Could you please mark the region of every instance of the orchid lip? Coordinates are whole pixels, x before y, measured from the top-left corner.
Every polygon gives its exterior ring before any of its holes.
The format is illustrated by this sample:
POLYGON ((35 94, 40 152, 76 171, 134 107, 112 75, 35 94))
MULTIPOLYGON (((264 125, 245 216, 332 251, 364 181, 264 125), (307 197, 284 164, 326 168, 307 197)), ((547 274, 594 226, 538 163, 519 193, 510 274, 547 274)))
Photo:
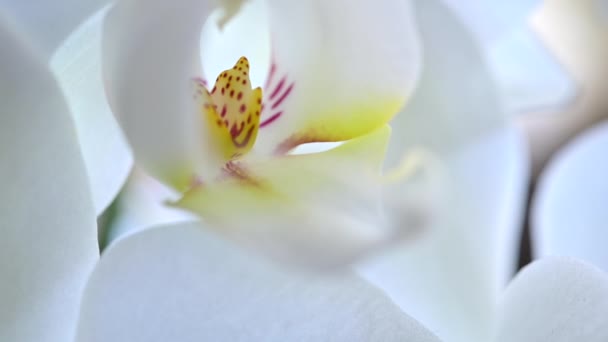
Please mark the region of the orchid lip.
POLYGON ((264 89, 268 90, 268 95, 264 100, 261 88, 252 89, 251 82, 249 78, 249 63, 246 57, 241 57, 233 68, 225 70, 219 74, 213 87, 209 91, 210 85, 204 78, 193 78, 194 88, 194 98, 198 105, 198 109, 212 132, 206 132, 215 137, 216 143, 227 161, 243 156, 252 148, 255 143, 259 129, 267 127, 278 121, 285 113, 284 104, 295 88, 295 82, 289 79, 286 74, 281 74, 276 63, 272 63, 264 89))

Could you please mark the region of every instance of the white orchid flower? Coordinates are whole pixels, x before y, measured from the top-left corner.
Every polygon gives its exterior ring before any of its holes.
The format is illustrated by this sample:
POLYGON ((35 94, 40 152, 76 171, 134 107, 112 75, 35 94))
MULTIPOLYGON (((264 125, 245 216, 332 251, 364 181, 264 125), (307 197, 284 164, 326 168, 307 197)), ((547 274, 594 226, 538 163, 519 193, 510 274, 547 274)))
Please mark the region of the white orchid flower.
MULTIPOLYGON (((334 282, 286 273, 218 240, 196 226, 181 225, 150 230, 126 238, 109 248, 89 280, 80 311, 76 339, 82 341, 183 340, 247 340, 258 337, 273 340, 321 339, 338 340, 392 340, 437 341, 435 337, 413 319, 405 315, 379 291, 352 274, 336 278, 334 282)), ((1 219, 9 237, 3 249, 6 254, 2 270, 11 281, 3 283, 2 300, 5 304, 0 334, 3 339, 20 341, 71 340, 82 282, 97 255, 94 229, 87 229, 85 238, 75 233, 79 227, 93 227, 95 214, 86 190, 86 179, 72 124, 67 118, 67 109, 43 64, 32 60, 29 52, 11 35, 2 35, 2 45, 10 48, 0 64, 7 122, 1 128, 6 147, 16 144, 34 152, 24 159, 22 150, 7 148, 1 153, 3 165, 13 165, 2 178, 12 202, 2 206, 1 219), (38 102, 31 101, 32 86, 41 87, 38 102), (46 231, 30 230, 37 225, 50 228, 46 231), (36 253, 24 254, 27 245, 36 253), (66 242, 77 249, 65 249, 66 242), (33 198, 39 205, 32 208, 33 198), (58 291, 47 291, 53 285, 58 291), (56 182, 49 187, 49 178, 56 182)), ((497 332, 499 341, 551 339, 602 341, 607 337, 601 314, 606 311, 606 276, 593 268, 571 261, 544 261, 531 266, 522 272, 508 289, 502 306, 497 332)), ((457 264, 465 254, 488 256, 479 246, 494 247, 495 232, 475 236, 472 229, 458 226, 468 224, 475 229, 486 224, 492 227, 504 217, 517 218, 516 202, 523 177, 519 162, 521 158, 519 138, 509 130, 488 136, 468 135, 480 127, 460 131, 461 126, 444 127, 442 138, 430 143, 453 166, 455 179, 470 179, 454 190, 475 190, 479 185, 464 165, 487 154, 508 153, 507 172, 499 164, 490 166, 499 169, 484 177, 491 186, 496 178, 502 186, 495 195, 491 188, 484 197, 462 196, 458 207, 468 209, 453 223, 459 228, 445 238, 436 235, 414 253, 465 242, 464 246, 444 249, 446 257, 456 256, 456 270, 471 266, 470 274, 488 269, 475 263, 457 264), (472 217, 486 198, 501 197, 496 209, 490 203, 489 213, 480 218, 472 217), (492 141, 493 147, 462 149, 463 141, 492 141)), ((438 117, 405 119, 428 124, 438 118, 498 109, 483 67, 478 70, 480 59, 466 38, 459 53, 448 56, 438 51, 440 33, 452 32, 455 42, 462 42, 463 32, 430 1, 417 10, 423 20, 423 33, 430 58, 417 99, 408 110, 414 113, 434 98, 438 117), (472 101, 472 94, 490 95, 483 101, 472 101), (475 81, 463 86, 461 72, 475 81), (452 58, 452 65, 442 58, 452 58)), ((435 282, 446 284, 454 297, 461 294, 461 285, 435 278, 435 282)), ((420 133, 406 136, 409 143, 432 138, 420 133)), ((444 329, 428 326, 441 337, 452 341, 444 329)), ((421 268, 433 264, 420 257, 421 268)), ((444 302, 446 312, 454 309, 450 302, 444 302)), ((499 264, 510 258, 499 258, 499 264)))
MULTIPOLYGON (((80 153, 75 127, 58 85, 45 64, 27 44, 23 34, 18 34, 0 17, 0 42, 5 49, 0 60, 0 96, 2 107, 0 181, 5 195, 0 210, 0 225, 3 232, 0 271, 4 277, 0 285, 0 340, 25 342, 94 341, 100 336, 112 332, 97 324, 93 325, 81 315, 87 311, 79 305, 90 300, 82 296, 85 283, 98 258, 95 223, 96 215, 88 188, 86 169, 80 153)), ((209 254, 204 256, 177 252, 174 256, 180 255, 190 261, 210 261, 217 256, 221 257, 226 278, 213 284, 211 268, 201 279, 174 279, 179 286, 194 285, 209 294, 202 284, 223 292, 228 285, 234 295, 249 295, 240 284, 249 282, 237 271, 246 270, 251 279, 258 281, 251 289, 261 286, 259 294, 285 310, 281 317, 275 317, 259 334, 288 337, 296 333, 290 326, 295 322, 305 322, 310 336, 324 338, 389 340, 411 332, 427 335, 415 321, 402 315, 397 307, 373 287, 351 274, 329 280, 276 272, 253 262, 254 268, 237 252, 228 251, 220 240, 215 248, 200 227, 196 226, 185 233, 195 233, 190 237, 172 229, 161 229, 183 242, 193 241, 196 250, 209 254), (335 304, 343 304, 341 316, 333 310, 322 316, 318 313, 335 304), (399 325, 383 326, 387 314, 399 319, 399 325), (338 323, 345 328, 341 331, 335 330, 338 323), (201 246, 201 238, 211 243, 201 246)), ((167 297, 176 307, 165 313, 186 324, 181 326, 171 319, 165 321, 174 330, 158 335, 149 335, 135 340, 191 340, 196 337, 187 327, 199 326, 211 340, 230 338, 230 331, 209 329, 192 321, 180 319, 193 312, 167 297)), ((231 313, 208 302, 202 307, 208 316, 231 313)), ((249 324, 243 316, 235 321, 237 327, 249 324)), ((126 247, 131 252, 139 250, 135 245, 126 247)), ((170 248, 180 246, 161 243, 170 248)), ((122 270, 116 269, 114 275, 120 275, 122 270)), ((247 340, 252 335, 239 335, 247 340)), ((98 281, 90 278, 91 286, 98 281)), ((117 296, 111 302, 121 301, 117 296)))
POLYGON ((458 23, 434 2, 418 3, 417 17, 424 18, 421 23, 425 50, 425 67, 419 89, 406 108, 393 124, 394 140, 389 149, 388 163, 396 166, 409 147, 423 145, 439 155, 449 168, 449 201, 452 211, 442 213, 441 221, 426 236, 421 245, 404 252, 396 252, 397 258, 388 258, 375 270, 366 272, 366 277, 387 291, 394 301, 442 336, 473 336, 486 332, 488 325, 480 325, 479 317, 489 317, 494 307, 494 300, 510 277, 513 268, 518 225, 526 186, 526 161, 522 138, 512 126, 507 125, 490 76, 484 67, 484 61, 474 42, 458 23), (456 309, 444 310, 443 303, 463 304, 456 309), (477 331, 474 335, 467 335, 467 328, 477 331), (457 283, 448 289, 439 285, 457 283))
POLYGON ((268 1, 269 30, 272 58, 264 88, 252 86, 249 73, 256 67, 244 56, 217 77, 214 84, 200 68, 199 47, 201 28, 214 9, 232 10, 208 1, 185 1, 181 3, 122 1, 109 10, 104 23, 104 68, 108 97, 132 147, 136 159, 146 171, 183 195, 173 205, 196 213, 219 231, 249 244, 260 245, 265 252, 307 263, 334 263, 348 260, 358 253, 418 231, 425 199, 408 196, 395 200, 406 162, 381 178, 380 171, 390 131, 387 123, 409 99, 419 68, 419 51, 409 2, 387 2, 372 6, 362 1, 345 3, 327 2, 288 4, 277 1, 268 1), (305 142, 346 141, 343 145, 322 153, 285 156, 288 151, 305 142), (337 23, 331 13, 337 13, 346 4, 350 12, 337 23), (361 24, 370 20, 377 24, 364 28, 361 24), (180 23, 166 26, 158 22, 180 23))
MULTIPOLYGON (((451 167, 451 178, 455 180, 452 198, 454 212, 444 218, 450 229, 438 229, 421 244, 398 254, 405 254, 405 262, 398 258, 390 258, 383 262, 380 272, 402 282, 382 282, 367 273, 367 277, 385 289, 396 303, 444 339, 468 341, 491 334, 491 322, 494 316, 494 302, 508 278, 512 268, 516 231, 526 182, 525 159, 520 136, 510 127, 505 129, 500 115, 501 109, 490 78, 483 67, 483 60, 474 43, 458 23, 435 3, 425 2, 418 9, 427 62, 419 90, 407 109, 408 115, 399 116, 394 125, 401 143, 390 147, 389 162, 398 160, 407 146, 422 144, 441 154, 451 167), (482 134, 480 127, 497 127, 493 134, 482 134), (442 129, 435 135, 426 135, 424 128, 442 129), (482 169, 470 168, 471 164, 481 162, 486 166, 482 169), (418 302, 404 301, 407 296, 417 298, 418 302), (452 125, 437 126, 437 122, 448 122, 452 125), (501 159, 492 159, 497 155, 502 155, 501 159), (446 49, 453 52, 448 55, 446 49)), ((120 278, 101 274, 91 285, 91 298, 89 302, 90 322, 98 321, 99 315, 110 316, 122 311, 133 312, 121 306, 106 310, 99 304, 107 301, 107 297, 99 298, 98 291, 110 296, 132 286, 133 282, 157 283, 146 271, 134 272, 127 266, 123 273, 134 275, 123 283, 120 278)), ((130 330, 111 323, 98 330, 101 335, 87 334, 96 324, 83 328, 83 336, 105 338, 126 339, 135 338, 141 329, 130 330)), ((205 331, 187 332, 187 329, 174 328, 174 323, 160 324, 158 316, 142 314, 142 325, 150 326, 148 317, 157 329, 151 335, 166 336, 178 330, 193 339, 204 337, 205 331)), ((149 299, 158 297, 157 292, 173 288, 178 296, 182 291, 182 283, 172 285, 159 281, 159 287, 141 296, 136 303, 126 303, 124 305, 140 307, 139 300, 151 304, 142 308, 142 312, 167 312, 161 306, 152 309, 156 304, 149 299)), ((243 328, 244 335, 256 330, 269 331, 265 324, 252 321, 252 327, 243 328)), ((145 232, 124 242, 144 246, 145 232)), ((191 228, 175 227, 175 231, 189 230, 180 240, 198 240, 190 236, 191 228)), ((141 256, 156 252, 145 251, 150 247, 142 247, 141 256)), ((129 253, 127 248, 119 242, 116 248, 129 253)), ((175 279, 176 275, 163 275, 163 279, 175 279)), ((193 308, 199 317, 205 317, 202 311, 193 308)), ((201 241, 198 249, 208 250, 201 241)), ((260 290, 243 289, 247 294, 260 290)), ((193 291, 200 291, 199 287, 193 284, 193 291)), ((407 339, 409 335, 401 335, 398 339, 407 339)), ((168 265, 167 269, 175 269, 174 265, 168 265)), ((238 314, 240 307, 231 313, 238 314)), ((198 302, 195 307, 205 306, 198 302)), ((135 268, 143 269, 139 263, 135 268)))
MULTIPOLYGON (((0 16, 0 44, 6 48, 0 61, 0 97, 2 101, 1 154, 0 180, 5 195, 0 210, 0 224, 3 233, 0 271, 3 275, 0 296, 0 339, 8 341, 91 341, 110 331, 84 318, 87 298, 81 296, 84 285, 99 256, 96 240, 95 212, 74 123, 59 87, 44 62, 26 42, 25 35, 18 33, 0 16)), ((252 258, 242 258, 243 253, 208 235, 197 226, 181 229, 160 229, 161 235, 167 233, 183 243, 193 242, 196 251, 207 254, 188 254, 191 250, 172 250, 183 260, 209 262, 217 256, 224 260, 221 272, 226 276, 213 284, 211 268, 201 279, 174 279, 179 287, 190 284, 210 294, 202 285, 221 291, 231 288, 230 292, 250 298, 246 288, 239 286, 248 282, 239 271, 244 269, 255 283, 248 288, 261 290, 258 294, 284 310, 282 317, 273 317, 257 334, 287 338, 300 333, 292 329, 293 322, 305 322, 309 336, 323 338, 393 340, 406 334, 429 335, 415 321, 401 314, 399 309, 376 289, 354 275, 346 274, 330 279, 278 272, 252 258), (383 325, 387 314, 395 317, 400 324, 383 325), (341 314, 334 310, 318 315, 333 304, 342 305, 341 314), (342 330, 335 329, 338 324, 342 325, 342 330)), ((144 340, 154 339, 187 341, 197 337, 187 327, 199 326, 198 331, 215 340, 230 338, 230 331, 210 329, 180 318, 193 312, 166 296, 169 305, 178 305, 168 314, 186 325, 181 326, 171 319, 163 321, 172 329, 159 335, 148 335, 144 340)), ((202 307, 207 315, 234 319, 230 312, 239 306, 215 307, 209 302, 202 307)), ((249 324, 244 315, 234 321, 238 327, 249 324)), ((141 249, 128 244, 129 253, 141 249)), ((91 277, 90 285, 93 289, 97 281, 91 277)), ((179 245, 161 243, 170 249, 179 245)), ((249 306, 254 314, 260 307, 249 306)), ((114 275, 124 277, 119 268, 114 275)), ((249 339, 253 336, 240 334, 241 338, 249 339)), ((106 262, 96 265, 101 269, 106 262)), ((111 302, 121 301, 116 296, 111 302)), ((145 247, 144 254, 152 251, 145 247)), ((159 257, 163 253, 152 253, 159 257)), ((213 262, 208 265, 221 266, 213 262)))

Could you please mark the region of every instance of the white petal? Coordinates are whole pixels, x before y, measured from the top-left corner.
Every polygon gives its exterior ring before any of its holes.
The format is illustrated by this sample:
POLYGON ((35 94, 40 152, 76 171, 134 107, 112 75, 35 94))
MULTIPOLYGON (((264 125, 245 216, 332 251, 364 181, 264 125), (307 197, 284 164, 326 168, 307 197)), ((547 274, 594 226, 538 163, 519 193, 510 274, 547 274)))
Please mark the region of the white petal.
POLYGON ((361 267, 362 274, 373 283, 386 291, 388 295, 406 311, 437 334, 440 338, 451 341, 474 341, 486 339, 497 295, 512 273, 515 266, 519 231, 522 215, 521 203, 525 197, 526 171, 522 137, 512 128, 481 140, 469 149, 453 156, 446 162, 451 181, 446 200, 450 211, 441 211, 435 225, 421 235, 420 240, 397 248, 368 262, 361 267), (493 158, 500 154, 500 159, 493 158))
POLYGON ((103 48, 103 70, 110 102, 132 147, 136 160, 151 174, 168 184, 180 189, 188 187, 197 168, 207 157, 204 152, 199 129, 203 122, 195 112, 191 86, 192 78, 201 76, 199 45, 201 31, 206 18, 212 9, 211 1, 184 0, 175 2, 136 0, 127 0, 117 3, 109 12, 104 25, 103 48))
POLYGON ((503 34, 507 33, 512 29, 525 24, 527 19, 530 17, 534 9, 540 5, 541 0, 517 0, 505 1, 467 0, 442 0, 450 7, 473 32, 480 42, 490 43, 502 37, 503 34))
POLYGON ((102 10, 90 18, 67 38, 51 58, 51 66, 65 93, 73 115, 89 178, 95 207, 98 214, 102 212, 117 194, 127 177, 131 167, 132 159, 128 146, 108 105, 102 80, 101 63, 101 25, 106 11, 102 10))
POLYGON ((547 48, 535 35, 535 31, 530 28, 528 23, 543 2, 539 0, 520 0, 500 2, 494 2, 479 0, 444 0, 459 16, 472 31, 482 46, 492 69, 493 75, 500 86, 507 109, 511 112, 536 111, 540 109, 549 109, 564 105, 573 99, 576 94, 576 85, 566 70, 547 48))
POLYGON ((306 341, 438 341, 432 335, 412 319, 405 315, 379 291, 351 274, 328 275, 297 274, 282 270, 246 254, 194 225, 182 225, 157 228, 138 233, 118 242, 107 250, 91 277, 84 297, 77 341, 151 341, 306 341))
POLYGON ((393 165, 400 161, 409 148, 419 145, 443 153, 448 153, 459 149, 495 128, 505 127, 506 116, 499 102, 495 85, 484 60, 481 49, 459 21, 436 1, 417 3, 417 13, 424 52, 424 65, 418 87, 411 100, 402 113, 396 116, 391 125, 394 131, 393 140, 389 149, 388 164, 393 165))
POLYGON ((47 1, 25 0, 16 1, 12 0, 0 0, 0 7, 11 17, 24 28, 24 32, 28 34, 33 43, 38 47, 45 57, 50 57, 53 52, 70 33, 74 29, 86 18, 111 1, 109 0, 90 0, 86 1, 74 0, 63 0, 47 1))
POLYGON ((420 1, 418 5, 418 19, 420 23, 426 62, 419 88, 409 106, 392 124, 394 130, 389 151, 389 163, 393 163, 406 153, 409 147, 421 146, 437 154, 445 166, 447 179, 444 191, 446 210, 437 212, 435 225, 424 235, 419 243, 404 246, 366 265, 363 270, 366 277, 382 288, 406 311, 427 326, 441 338, 452 341, 484 341, 489 335, 489 325, 496 297, 513 271, 523 203, 527 181, 527 161, 522 136, 511 126, 504 127, 503 111, 498 103, 495 91, 478 49, 460 23, 435 1, 420 1))
POLYGON ((0 275, 0 341, 68 341, 72 338, 77 317, 81 291, 85 280, 98 257, 96 236, 95 215, 90 197, 85 170, 72 121, 57 84, 43 61, 36 59, 30 49, 19 40, 25 35, 14 35, 0 14, 0 44, 3 48, 0 63, 0 111, 2 119, 0 126, 0 188, 2 192, 0 203, 0 275))
POLYGON ((608 161, 605 157, 608 150, 608 122, 583 134, 557 154, 542 174, 535 195, 532 217, 533 248, 536 256, 555 255, 569 255, 586 260, 608 271, 608 251, 605 246, 608 241, 608 213, 605 208, 608 201, 608 161))
POLYGON ((273 64, 264 91, 264 107, 260 133, 256 150, 277 150, 283 151, 301 143, 309 142, 346 140, 372 131, 380 127, 393 117, 409 97, 416 81, 419 68, 419 48, 409 1, 398 1, 386 0, 371 2, 362 0, 350 1, 316 1, 289 2, 269 0, 273 64))
POLYGON ((577 85, 567 71, 544 45, 527 26, 521 25, 520 28, 511 30, 489 47, 486 51, 491 68, 503 94, 506 108, 511 113, 526 112, 551 109, 564 106, 574 99, 577 94, 577 85))
POLYGON ((526 267, 517 275, 507 289, 500 306, 501 313, 497 329, 497 342, 532 342, 541 341, 564 342, 578 341, 593 342, 603 342, 608 340, 608 326, 605 321, 608 314, 608 275, 600 270, 576 260, 575 259, 546 259, 537 261, 526 267))

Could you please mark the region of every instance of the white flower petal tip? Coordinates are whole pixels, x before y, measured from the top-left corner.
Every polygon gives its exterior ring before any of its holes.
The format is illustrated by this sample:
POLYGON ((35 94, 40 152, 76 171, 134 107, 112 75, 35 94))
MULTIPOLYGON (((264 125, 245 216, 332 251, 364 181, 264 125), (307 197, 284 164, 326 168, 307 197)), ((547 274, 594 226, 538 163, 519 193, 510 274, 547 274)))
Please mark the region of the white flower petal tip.
POLYGON ((36 342, 71 341, 74 332, 82 290, 85 282, 98 257, 97 234, 94 209, 91 200, 85 169, 72 120, 60 90, 47 65, 24 40, 25 35, 17 33, 0 13, 0 44, 2 51, 0 61, 0 187, 2 194, 0 201, 0 271, 0 341, 36 342))
POLYGON ((399 309, 378 290, 352 274, 346 273, 323 276, 290 272, 247 254, 195 225, 182 225, 156 228, 135 234, 119 241, 106 250, 91 276, 84 295, 76 341, 83 342, 180 341, 184 342, 205 341, 397 341, 434 342, 439 340, 399 309))
POLYGON ((65 94, 75 122, 76 130, 89 176, 89 181, 97 214, 101 214, 118 193, 129 174, 133 161, 129 147, 118 125, 108 104, 102 79, 101 62, 101 36, 103 19, 108 8, 101 10, 88 19, 80 26, 60 45, 51 58, 50 65, 65 94))
POLYGON ((579 258, 593 263, 608 272, 608 250, 606 246, 608 239, 608 212, 605 207, 608 200, 608 162, 605 156, 608 149, 608 121, 584 133, 558 153, 542 173, 534 198, 532 214, 532 232, 534 251, 537 256, 556 255, 565 255, 579 258))
POLYGON ((538 341, 569 342, 573 341, 600 342, 608 341, 608 325, 606 321, 608 314, 608 275, 596 268, 575 259, 563 258, 548 258, 536 261, 524 268, 514 279, 508 287, 501 301, 499 318, 497 328, 497 342, 534 342, 538 341))

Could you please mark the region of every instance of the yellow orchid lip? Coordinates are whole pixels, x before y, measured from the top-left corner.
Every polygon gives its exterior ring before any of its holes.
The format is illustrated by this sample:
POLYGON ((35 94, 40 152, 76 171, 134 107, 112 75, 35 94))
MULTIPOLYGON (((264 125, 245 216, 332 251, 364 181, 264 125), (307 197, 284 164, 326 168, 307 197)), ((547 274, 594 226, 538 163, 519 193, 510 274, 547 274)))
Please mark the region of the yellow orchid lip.
POLYGON ((257 136, 262 108, 262 88, 252 89, 249 77, 249 63, 246 57, 241 57, 233 68, 223 71, 216 79, 215 85, 209 93, 204 80, 195 79, 195 98, 198 102, 209 132, 218 148, 227 161, 245 154, 253 147, 257 136))

